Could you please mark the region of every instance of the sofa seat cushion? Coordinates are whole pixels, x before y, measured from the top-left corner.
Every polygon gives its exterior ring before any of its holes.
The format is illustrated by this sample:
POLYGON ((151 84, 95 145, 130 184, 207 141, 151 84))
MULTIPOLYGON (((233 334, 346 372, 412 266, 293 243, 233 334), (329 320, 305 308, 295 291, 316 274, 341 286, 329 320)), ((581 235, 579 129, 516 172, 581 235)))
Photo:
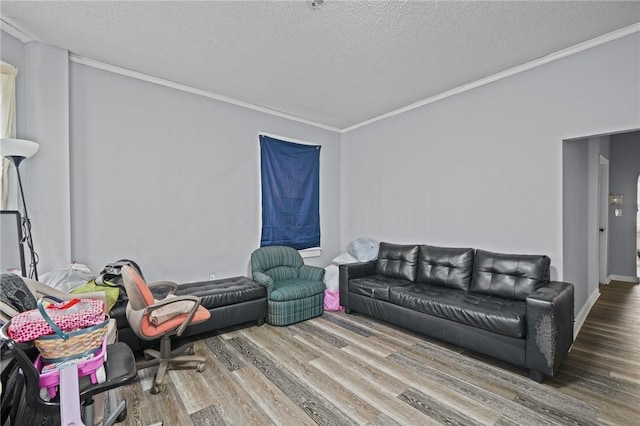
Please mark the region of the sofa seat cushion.
POLYGON ((372 275, 366 277, 349 280, 348 287, 349 292, 381 300, 388 301, 390 288, 408 286, 412 284, 410 281, 401 279, 392 279, 382 275, 372 275))
POLYGON ((524 338, 526 334, 526 302, 484 294, 478 294, 432 285, 425 285, 417 283, 408 286, 391 288, 389 292, 389 302, 420 312, 454 321, 504 335, 517 338, 524 338))
POLYGON ((326 289, 325 284, 321 281, 313 281, 301 279, 289 279, 274 282, 274 287, 269 297, 269 300, 274 301, 287 301, 301 299, 323 293, 326 289))

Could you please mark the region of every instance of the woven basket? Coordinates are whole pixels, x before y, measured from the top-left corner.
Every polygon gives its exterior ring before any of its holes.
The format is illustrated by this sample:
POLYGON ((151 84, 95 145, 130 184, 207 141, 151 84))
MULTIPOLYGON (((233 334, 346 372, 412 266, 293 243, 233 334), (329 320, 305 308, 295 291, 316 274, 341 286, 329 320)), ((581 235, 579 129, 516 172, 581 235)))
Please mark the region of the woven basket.
POLYGON ((106 320, 100 324, 67 333, 68 339, 65 340, 57 334, 43 336, 35 340, 35 344, 40 352, 43 359, 46 363, 61 362, 71 359, 77 358, 94 353, 100 349, 107 331, 110 316, 106 316, 106 320))

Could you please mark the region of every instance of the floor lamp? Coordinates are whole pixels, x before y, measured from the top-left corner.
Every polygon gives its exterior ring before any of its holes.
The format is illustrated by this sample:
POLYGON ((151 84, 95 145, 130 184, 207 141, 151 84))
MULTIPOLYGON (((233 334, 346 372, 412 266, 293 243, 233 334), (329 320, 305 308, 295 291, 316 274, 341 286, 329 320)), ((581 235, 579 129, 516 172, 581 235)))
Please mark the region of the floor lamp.
POLYGON ((30 256, 31 262, 29 266, 29 277, 38 280, 37 266, 38 260, 38 256, 34 249, 33 241, 31 231, 31 223, 28 214, 19 167, 21 163, 24 159, 29 158, 36 154, 39 148, 39 144, 28 140, 18 139, 6 139, 2 138, 0 141, 0 152, 1 156, 6 158, 14 164, 16 170, 23 209, 22 223, 23 229, 23 238, 30 252, 30 256))

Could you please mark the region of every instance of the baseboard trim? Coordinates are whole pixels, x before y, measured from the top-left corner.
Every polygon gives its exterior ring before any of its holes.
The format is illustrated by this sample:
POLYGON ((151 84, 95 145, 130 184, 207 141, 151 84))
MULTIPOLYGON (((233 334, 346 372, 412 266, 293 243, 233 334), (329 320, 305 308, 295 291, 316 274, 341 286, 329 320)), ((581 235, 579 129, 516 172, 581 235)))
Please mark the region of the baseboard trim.
POLYGON ((612 281, 620 281, 634 283, 639 283, 640 281, 638 277, 627 276, 611 274, 607 278, 606 284, 608 284, 612 281))
POLYGON ((576 317, 574 321, 574 342, 577 337, 579 332, 585 321, 590 311, 601 294, 597 288, 591 295, 576 317))

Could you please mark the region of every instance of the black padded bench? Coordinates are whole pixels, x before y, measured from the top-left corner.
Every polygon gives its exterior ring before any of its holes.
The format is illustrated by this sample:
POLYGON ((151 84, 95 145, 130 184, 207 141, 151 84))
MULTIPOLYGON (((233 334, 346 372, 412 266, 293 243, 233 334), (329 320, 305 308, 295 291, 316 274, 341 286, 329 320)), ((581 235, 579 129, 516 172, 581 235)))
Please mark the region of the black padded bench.
MULTIPOLYGON (((266 288, 247 277, 240 276, 216 280, 180 284, 175 295, 193 295, 199 297, 202 305, 210 311, 211 316, 207 321, 188 327, 181 337, 187 337, 253 321, 259 325, 263 324, 267 315, 267 309, 266 288)), ((125 305, 115 307, 111 312, 111 316, 116 319, 118 326, 118 340, 126 343, 134 350, 139 350, 154 343, 139 339, 131 329, 126 319, 125 305)), ((153 293, 156 299, 163 299, 166 295, 166 290, 154 289, 153 293)))

